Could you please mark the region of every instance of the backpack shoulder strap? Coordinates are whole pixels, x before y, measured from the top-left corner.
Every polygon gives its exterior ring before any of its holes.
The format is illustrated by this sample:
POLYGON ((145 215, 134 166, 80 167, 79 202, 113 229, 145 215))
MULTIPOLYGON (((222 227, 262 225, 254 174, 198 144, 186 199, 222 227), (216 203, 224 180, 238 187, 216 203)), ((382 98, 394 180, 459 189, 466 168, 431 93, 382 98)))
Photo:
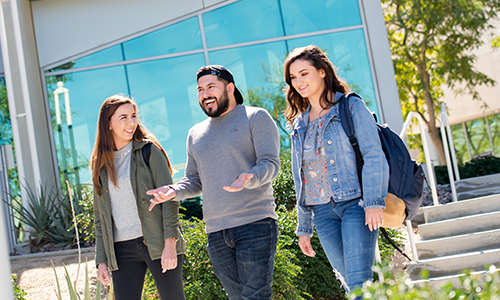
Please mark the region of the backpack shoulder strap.
POLYGON ((150 167, 149 163, 151 154, 151 147, 152 143, 147 143, 147 144, 143 146, 142 151, 143 158, 145 163, 148 167, 148 168, 150 167))
POLYGON ((356 96, 361 99, 361 97, 355 93, 350 93, 341 97, 339 105, 339 110, 341 122, 343 128, 354 150, 356 158, 356 162, 358 178, 361 189, 362 187, 362 168, 364 163, 359 146, 358 142, 355 136, 355 132, 351 113, 349 107, 349 97, 356 96))

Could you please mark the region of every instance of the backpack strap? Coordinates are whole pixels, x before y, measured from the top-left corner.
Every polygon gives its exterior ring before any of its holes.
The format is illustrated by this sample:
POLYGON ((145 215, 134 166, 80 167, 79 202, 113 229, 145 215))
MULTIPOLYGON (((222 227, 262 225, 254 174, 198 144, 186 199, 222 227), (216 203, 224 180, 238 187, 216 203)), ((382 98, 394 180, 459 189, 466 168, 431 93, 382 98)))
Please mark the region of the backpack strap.
POLYGON ((151 147, 152 143, 147 143, 147 144, 143 146, 142 151, 143 158, 145 163, 148 167, 148 168, 150 167, 149 163, 151 154, 151 147))
POLYGON ((354 150, 356 158, 356 163, 358 178, 360 186, 362 190, 362 168, 364 163, 359 146, 357 139, 355 136, 355 132, 353 123, 352 118, 349 107, 349 97, 355 96, 361 99, 361 97, 355 93, 349 93, 346 95, 341 97, 339 101, 339 110, 341 122, 343 128, 354 150))

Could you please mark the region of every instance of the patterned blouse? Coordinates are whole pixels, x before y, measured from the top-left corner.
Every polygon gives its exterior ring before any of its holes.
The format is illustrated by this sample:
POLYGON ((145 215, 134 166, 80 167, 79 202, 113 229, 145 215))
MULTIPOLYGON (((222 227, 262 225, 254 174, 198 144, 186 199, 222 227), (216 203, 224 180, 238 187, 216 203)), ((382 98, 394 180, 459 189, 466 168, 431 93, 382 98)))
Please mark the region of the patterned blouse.
POLYGON ((315 205, 328 203, 333 195, 328 182, 327 159, 325 156, 325 150, 323 144, 323 131, 325 127, 325 115, 309 123, 304 141, 302 168, 304 176, 304 187, 305 205, 315 205))

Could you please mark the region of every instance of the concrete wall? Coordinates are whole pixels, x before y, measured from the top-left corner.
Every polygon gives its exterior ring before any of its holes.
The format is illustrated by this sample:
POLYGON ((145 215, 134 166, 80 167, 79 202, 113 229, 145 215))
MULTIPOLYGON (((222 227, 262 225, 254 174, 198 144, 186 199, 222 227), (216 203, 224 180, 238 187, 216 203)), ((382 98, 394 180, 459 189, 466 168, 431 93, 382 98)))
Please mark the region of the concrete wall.
POLYGON ((143 0, 139 1, 135 0, 46 0, 32 2, 34 23, 36 36, 38 53, 41 67, 56 64, 62 60, 84 53, 137 33, 216 4, 229 1, 211 0, 143 0))
POLYGON ((456 124, 486 116, 494 114, 500 113, 500 48, 492 48, 491 43, 492 39, 490 34, 496 36, 500 36, 500 21, 496 20, 491 23, 497 28, 483 35, 484 44, 473 53, 478 57, 475 66, 477 70, 485 74, 496 81, 497 85, 493 87, 478 86, 476 90, 480 93, 481 101, 473 101, 471 95, 455 95, 454 92, 447 88, 444 88, 445 96, 443 100, 446 104, 448 109, 450 124, 456 124), (486 108, 484 104, 488 105, 486 108))

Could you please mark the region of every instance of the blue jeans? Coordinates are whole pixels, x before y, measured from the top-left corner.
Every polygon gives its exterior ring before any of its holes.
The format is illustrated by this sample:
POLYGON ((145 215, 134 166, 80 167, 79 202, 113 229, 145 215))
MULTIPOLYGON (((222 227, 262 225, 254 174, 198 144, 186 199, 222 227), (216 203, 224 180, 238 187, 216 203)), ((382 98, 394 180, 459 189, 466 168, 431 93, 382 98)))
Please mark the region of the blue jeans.
POLYGON ((378 235, 378 230, 370 231, 367 225, 365 225, 365 213, 362 207, 358 205, 360 199, 335 203, 334 201, 324 204, 311 206, 314 213, 314 223, 322 246, 327 256, 330 263, 344 286, 351 290, 357 286, 361 286, 364 282, 373 278, 372 268, 374 261, 376 243, 378 235))
POLYGON ((219 279, 224 287, 229 299, 233 300, 248 299, 271 299, 272 293, 273 271, 278 235, 278 230, 277 221, 271 218, 267 218, 252 223, 211 233, 208 234, 208 250, 215 274, 219 279))

